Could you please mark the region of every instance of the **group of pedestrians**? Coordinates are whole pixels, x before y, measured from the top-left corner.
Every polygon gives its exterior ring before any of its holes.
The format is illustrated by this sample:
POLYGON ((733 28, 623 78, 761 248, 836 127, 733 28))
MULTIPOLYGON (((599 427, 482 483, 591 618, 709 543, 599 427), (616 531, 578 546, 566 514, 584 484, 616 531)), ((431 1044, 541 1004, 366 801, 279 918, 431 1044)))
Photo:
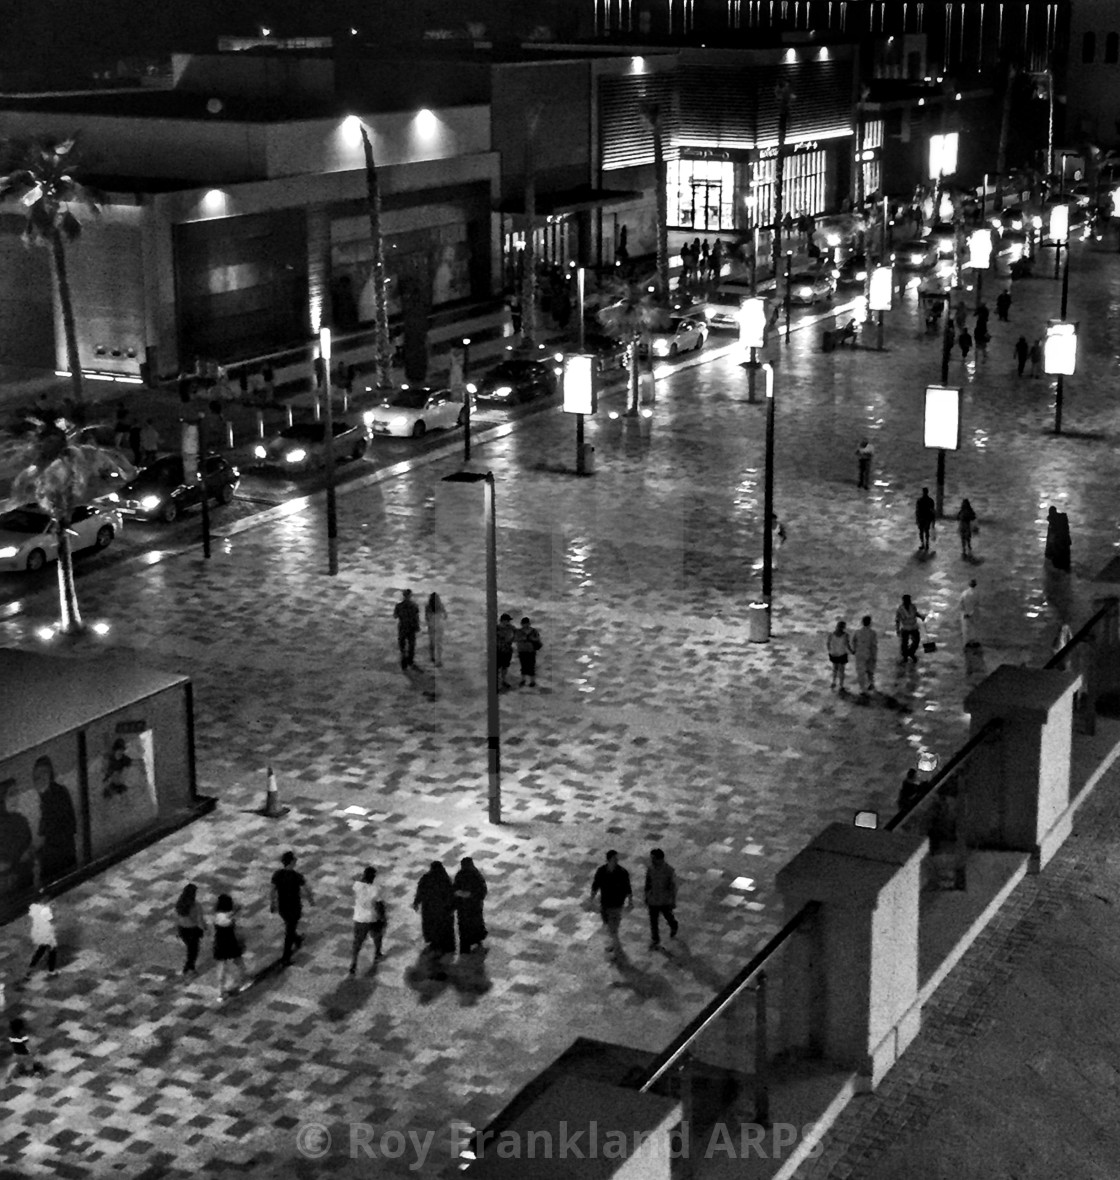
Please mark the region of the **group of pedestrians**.
POLYGON ((1014 355, 1016 360, 1018 377, 1023 377, 1026 366, 1029 360, 1031 368, 1030 376, 1035 379, 1040 375, 1043 358, 1043 350, 1041 340, 1036 339, 1033 343, 1029 343, 1024 335, 1020 335, 1014 347, 1014 355))
POLYGON ((529 617, 522 617, 520 626, 515 627, 510 613, 503 613, 496 624, 497 675, 499 691, 506 691, 512 688, 509 678, 509 672, 515 651, 518 658, 521 676, 520 687, 536 687, 536 664, 537 654, 543 646, 539 630, 534 627, 529 617))
POLYGON ((455 953, 457 932, 459 954, 485 953, 488 934, 484 916, 484 905, 488 892, 487 883, 471 857, 463 857, 453 879, 441 861, 435 860, 419 880, 413 902, 413 909, 420 914, 422 936, 427 952, 438 958, 455 953))
MULTIPOLYGON (((607 957, 614 960, 623 954, 620 932, 623 910, 633 908, 633 891, 629 871, 620 864, 618 850, 611 849, 605 853, 605 863, 596 870, 591 885, 591 901, 598 899, 602 921, 607 940, 607 957)), ((646 869, 643 894, 649 920, 651 951, 661 947, 661 919, 665 920, 671 938, 677 938, 680 927, 675 915, 677 901, 677 883, 675 871, 667 861, 663 849, 655 848, 650 851, 646 869)))
POLYGON ((685 243, 679 251, 682 265, 681 286, 686 287, 694 283, 699 284, 718 282, 722 271, 724 256, 724 246, 720 239, 716 239, 712 246, 707 239, 702 240, 697 237, 690 243, 685 243))

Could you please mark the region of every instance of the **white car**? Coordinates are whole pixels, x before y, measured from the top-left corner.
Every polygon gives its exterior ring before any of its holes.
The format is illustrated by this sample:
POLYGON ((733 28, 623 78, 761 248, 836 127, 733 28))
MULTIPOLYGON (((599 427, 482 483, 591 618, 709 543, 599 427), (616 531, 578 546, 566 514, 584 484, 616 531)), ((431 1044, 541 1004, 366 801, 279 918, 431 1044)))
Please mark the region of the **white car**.
POLYGON ((465 419, 465 405, 448 389, 436 389, 428 387, 403 385, 399 390, 386 395, 378 406, 365 412, 365 421, 374 435, 422 437, 431 428, 452 428, 463 423, 465 419))
MULTIPOLYGON (((35 505, 26 505, 0 514, 0 571, 36 571, 58 556, 59 536, 57 527, 48 515, 35 505)), ((70 530, 72 551, 90 548, 103 549, 109 545, 123 525, 120 513, 103 505, 78 507, 74 510, 70 530)))
POLYGON ((678 353, 702 348, 708 338, 708 328, 702 320, 689 318, 673 318, 668 330, 650 332, 648 345, 643 341, 641 351, 645 353, 651 351, 655 357, 675 357, 678 353))

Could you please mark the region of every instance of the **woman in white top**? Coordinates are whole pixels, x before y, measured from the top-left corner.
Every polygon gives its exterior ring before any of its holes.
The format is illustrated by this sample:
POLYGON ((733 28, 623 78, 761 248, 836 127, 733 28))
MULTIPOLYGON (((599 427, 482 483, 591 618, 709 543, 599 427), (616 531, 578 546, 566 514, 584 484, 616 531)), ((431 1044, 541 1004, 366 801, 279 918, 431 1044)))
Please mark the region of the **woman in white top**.
POLYGON ((442 658, 443 640, 447 617, 447 613, 437 593, 433 592, 428 599, 425 610, 425 615, 428 632, 430 655, 433 664, 437 667, 442 666, 442 658))
POLYGON ((836 627, 827 637, 827 649, 832 668, 832 676, 831 689, 838 689, 842 693, 847 691, 845 687, 845 673, 849 654, 854 650, 844 620, 837 620, 836 627))
POLYGON ((356 974, 359 953, 367 937, 372 935, 375 953, 375 961, 383 957, 382 942, 386 921, 386 911, 379 887, 376 883, 377 870, 371 866, 365 868, 361 879, 354 882, 354 924, 352 958, 349 970, 350 975, 356 974))
POLYGON ((57 974, 57 936, 54 924, 54 917, 47 893, 43 890, 29 908, 29 915, 31 926, 31 941, 36 948, 27 969, 26 978, 30 977, 33 969, 45 955, 47 960, 48 975, 53 976, 57 974))

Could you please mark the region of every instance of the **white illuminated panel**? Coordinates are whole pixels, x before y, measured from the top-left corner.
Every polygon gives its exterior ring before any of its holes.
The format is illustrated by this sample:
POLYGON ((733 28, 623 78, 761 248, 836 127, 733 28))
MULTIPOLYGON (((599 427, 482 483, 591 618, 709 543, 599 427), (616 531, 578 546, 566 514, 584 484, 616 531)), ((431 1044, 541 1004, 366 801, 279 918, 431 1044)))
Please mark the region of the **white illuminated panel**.
POLYGON ((871 311, 891 311, 892 301, 894 284, 892 267, 888 266, 878 266, 871 273, 870 280, 869 301, 868 306, 871 311))
POLYGON ((924 447, 947 450, 958 450, 960 445, 960 406, 961 392, 959 388, 931 385, 926 388, 924 411, 924 447))
POLYGON ((1071 375, 1075 374, 1077 338, 1077 324, 1071 322, 1051 321, 1048 327, 1043 349, 1043 364, 1045 373, 1052 375, 1071 375))
POLYGON ((767 321, 766 299, 760 297, 752 297, 743 301, 739 310, 740 344, 748 348, 760 348, 764 346, 767 321))
POLYGON ((594 414, 597 409, 597 401, 594 376, 594 356, 581 354, 570 354, 564 359, 563 382, 563 412, 578 414, 594 414))

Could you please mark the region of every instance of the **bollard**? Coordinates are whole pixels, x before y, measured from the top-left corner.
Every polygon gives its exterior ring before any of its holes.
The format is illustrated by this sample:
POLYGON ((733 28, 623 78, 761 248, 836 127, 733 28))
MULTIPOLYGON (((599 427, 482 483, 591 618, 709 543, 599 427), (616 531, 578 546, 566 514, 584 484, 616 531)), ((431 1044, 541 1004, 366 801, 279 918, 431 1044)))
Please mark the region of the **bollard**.
POLYGON ((232 421, 227 421, 226 426, 227 446, 230 451, 234 448, 234 438, 233 425, 232 421))
POLYGON ((262 410, 257 410, 256 414, 257 422, 257 434, 258 438, 263 439, 265 435, 264 415, 262 410))
POLYGON ((286 403, 286 425, 290 428, 293 424, 293 409, 291 403, 286 403))
POLYGON ((321 401, 317 393, 316 394, 313 413, 314 415, 314 421, 318 422, 321 421, 321 401))
POLYGON ((595 447, 590 444, 584 444, 583 449, 583 472, 588 475, 593 474, 595 470, 595 447))

